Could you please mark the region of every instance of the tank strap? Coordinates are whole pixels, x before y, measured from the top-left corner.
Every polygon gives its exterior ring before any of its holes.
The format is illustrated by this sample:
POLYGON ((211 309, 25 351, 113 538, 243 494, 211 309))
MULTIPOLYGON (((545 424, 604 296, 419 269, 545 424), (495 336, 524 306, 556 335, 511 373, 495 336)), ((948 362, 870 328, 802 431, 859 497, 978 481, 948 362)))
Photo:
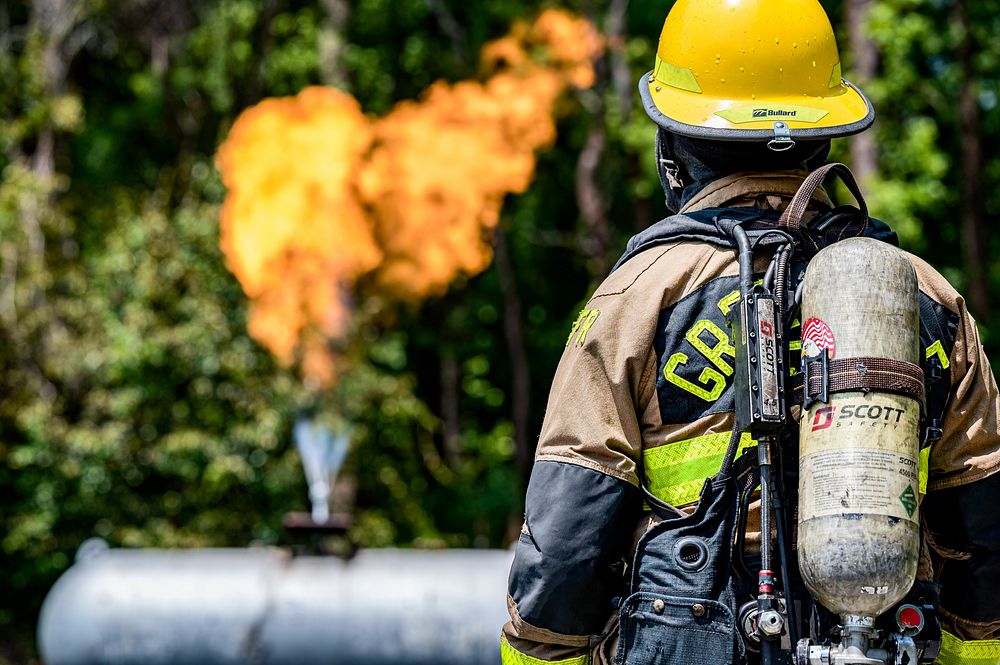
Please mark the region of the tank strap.
POLYGON ((909 362, 873 357, 859 357, 830 360, 810 360, 804 363, 804 372, 791 378, 792 399, 795 404, 809 404, 815 401, 825 401, 829 394, 853 391, 873 391, 894 393, 915 399, 921 404, 921 409, 925 410, 924 372, 920 366, 909 362), (808 384, 808 392, 802 389, 808 384))

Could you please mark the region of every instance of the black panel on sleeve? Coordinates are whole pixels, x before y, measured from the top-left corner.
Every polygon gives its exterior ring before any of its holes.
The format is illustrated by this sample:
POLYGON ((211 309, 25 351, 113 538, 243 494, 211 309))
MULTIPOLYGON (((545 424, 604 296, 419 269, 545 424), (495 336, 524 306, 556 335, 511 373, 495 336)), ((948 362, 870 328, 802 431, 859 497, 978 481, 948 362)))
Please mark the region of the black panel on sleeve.
POLYGON ((624 586, 622 561, 631 543, 631 538, 641 506, 638 489, 625 481, 570 463, 538 461, 533 468, 526 499, 526 523, 531 535, 522 533, 517 546, 509 581, 509 590, 522 619, 533 626, 567 635, 595 635, 601 632, 613 610, 611 600, 624 586))
POLYGON ((979 481, 953 488, 931 492, 926 498, 922 507, 927 526, 935 542, 944 548, 969 553, 969 558, 961 560, 949 559, 945 561, 940 580, 942 586, 941 605, 950 611, 966 619, 982 622, 1000 621, 1000 512, 996 511, 1000 503, 1000 474, 995 474, 979 481))

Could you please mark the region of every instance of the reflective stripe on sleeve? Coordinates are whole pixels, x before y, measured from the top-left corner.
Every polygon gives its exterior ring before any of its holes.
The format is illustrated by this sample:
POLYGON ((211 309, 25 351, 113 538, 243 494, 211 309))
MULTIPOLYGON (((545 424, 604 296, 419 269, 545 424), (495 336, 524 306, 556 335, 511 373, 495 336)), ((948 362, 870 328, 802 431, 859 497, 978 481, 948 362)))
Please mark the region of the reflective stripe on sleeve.
MULTIPOLYGON (((645 450, 643 456, 646 480, 651 492, 660 499, 674 506, 688 505, 698 500, 704 481, 719 471, 732 434, 724 432, 706 435, 645 450)), ((739 452, 757 443, 745 432, 740 439, 739 452)))
POLYGON ((918 469, 919 475, 919 493, 926 496, 929 476, 929 460, 931 449, 929 446, 920 450, 919 463, 918 469))
POLYGON ((518 651, 509 644, 505 636, 501 636, 501 643, 500 652, 502 665, 590 665, 590 658, 589 654, 577 657, 555 661, 547 661, 529 656, 518 651))
POLYGON ((963 641, 946 631, 942 631, 942 650, 935 663, 939 665, 1000 665, 1000 640, 963 641))

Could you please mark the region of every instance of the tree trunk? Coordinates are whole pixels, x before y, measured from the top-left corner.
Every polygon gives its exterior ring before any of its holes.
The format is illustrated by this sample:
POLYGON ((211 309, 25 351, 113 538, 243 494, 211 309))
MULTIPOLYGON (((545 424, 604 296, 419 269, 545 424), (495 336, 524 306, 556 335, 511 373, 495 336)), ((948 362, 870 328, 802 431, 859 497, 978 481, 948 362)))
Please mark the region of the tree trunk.
MULTIPOLYGON (((32 0, 28 31, 41 39, 40 55, 42 76, 47 103, 51 103, 66 92, 70 64, 82 45, 82 39, 73 43, 72 37, 83 18, 83 10, 67 0, 32 0)), ((19 211, 22 227, 28 239, 28 246, 35 260, 44 265, 46 242, 42 226, 43 206, 55 204, 55 191, 51 189, 49 194, 43 201, 32 195, 23 195, 19 211)), ((31 169, 45 187, 51 187, 56 165, 56 129, 51 121, 46 121, 39 130, 33 153, 30 158, 31 169)), ((44 301, 45 294, 40 290, 36 296, 44 301)))
POLYGON ((466 47, 467 38, 464 29, 460 23, 442 0, 427 0, 427 4, 434 14, 441 29, 448 37, 457 61, 465 65, 469 64, 468 51, 466 47))
MULTIPOLYGON (((603 21, 610 44, 607 57, 601 56, 594 63, 596 78, 594 89, 583 93, 586 107, 591 111, 591 124, 586 142, 578 158, 575 175, 577 207, 589 233, 581 245, 591 258, 590 273, 597 278, 604 278, 609 269, 612 234, 608 215, 609 205, 600 183, 600 168, 607 140, 607 120, 609 91, 624 85, 625 79, 629 77, 623 51, 625 23, 628 0, 611 0, 603 21)), ((585 16, 596 25, 600 23, 594 2, 587 0, 582 5, 585 16)), ((622 89, 620 102, 625 109, 625 100, 632 97, 622 89)))
POLYGON ((959 59, 962 80, 959 98, 959 130, 962 166, 963 235, 966 269, 969 281, 969 299, 974 314, 985 322, 990 318, 990 302, 987 278, 988 245, 989 241, 983 192, 984 172, 983 149, 981 139, 981 113, 978 97, 978 82, 975 70, 974 56, 976 49, 967 0, 957 0, 954 7, 954 16, 960 30, 959 59))
POLYGON ((631 113, 633 103, 635 83, 628 61, 626 49, 626 28, 629 0, 610 0, 605 22, 605 31, 608 42, 608 57, 612 86, 619 105, 619 111, 622 123, 626 123, 631 113))
POLYGON ((502 229, 497 230, 495 246, 495 261, 504 301, 504 328, 512 374, 511 397, 512 416, 516 449, 516 461, 520 477, 525 488, 530 475, 534 456, 534 448, 529 430, 530 404, 530 367, 525 346, 521 316, 521 305, 515 275, 515 270, 512 263, 506 237, 502 229))
POLYGON ((337 87, 341 89, 347 89, 349 83, 347 75, 342 65, 342 56, 347 43, 344 33, 350 17, 350 7, 347 0, 321 0, 321 4, 326 12, 327 18, 322 27, 319 38, 320 66, 321 81, 326 85, 337 87))
POLYGON ((579 211, 586 225, 589 236, 583 244, 592 260, 591 272, 595 277, 603 278, 608 270, 608 258, 611 242, 611 235, 607 212, 607 204, 598 179, 606 139, 603 111, 594 114, 591 120, 591 128, 585 145, 578 158, 576 173, 576 198, 579 211))
MULTIPOLYGON (((61 95, 65 90, 69 63, 62 49, 77 23, 77 13, 67 4, 67 0, 33 0, 31 10, 30 31, 42 36, 41 61, 46 94, 50 99, 61 95)), ((40 131, 32 159, 32 167, 36 174, 46 179, 54 174, 55 150, 54 128, 48 121, 40 131)))
MULTIPOLYGON (((879 63, 879 54, 877 45, 867 34, 865 26, 869 10, 874 0, 845 0, 845 12, 850 44, 853 56, 853 82, 863 89, 877 76, 879 63)), ((850 146, 852 169, 861 183, 868 181, 876 174, 878 167, 878 152, 872 130, 853 136, 850 140, 850 146)))
POLYGON ((460 399, 459 382, 461 378, 457 360, 450 351, 445 350, 440 357, 441 407, 441 414, 443 425, 443 448, 448 465, 454 468, 460 455, 460 399))

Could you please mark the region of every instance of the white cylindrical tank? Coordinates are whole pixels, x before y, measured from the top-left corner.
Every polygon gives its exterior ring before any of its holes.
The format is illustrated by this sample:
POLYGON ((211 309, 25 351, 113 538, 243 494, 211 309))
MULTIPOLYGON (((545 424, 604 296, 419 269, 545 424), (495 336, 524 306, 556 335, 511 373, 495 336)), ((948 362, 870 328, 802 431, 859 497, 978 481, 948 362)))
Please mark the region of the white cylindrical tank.
MULTIPOLYGON (((918 475, 920 403, 916 399, 891 392, 859 391, 830 394, 829 403, 816 403, 802 413, 800 424, 800 459, 798 549, 800 571, 809 590, 827 609, 839 615, 879 616, 904 597, 915 579, 919 552, 918 475)), ((808 265, 802 307, 803 357, 827 349, 831 359, 881 358, 919 364, 919 293, 915 269, 900 249, 866 237, 837 242, 820 252, 808 265)))
POLYGON ((292 556, 287 551, 270 549, 226 550, 112 550, 90 556, 72 566, 58 581, 45 600, 39 622, 39 646, 43 662, 49 665, 290 665, 321 663, 338 665, 492 665, 499 661, 500 628, 507 619, 506 582, 513 552, 501 550, 363 550, 347 561, 331 556, 292 556))

